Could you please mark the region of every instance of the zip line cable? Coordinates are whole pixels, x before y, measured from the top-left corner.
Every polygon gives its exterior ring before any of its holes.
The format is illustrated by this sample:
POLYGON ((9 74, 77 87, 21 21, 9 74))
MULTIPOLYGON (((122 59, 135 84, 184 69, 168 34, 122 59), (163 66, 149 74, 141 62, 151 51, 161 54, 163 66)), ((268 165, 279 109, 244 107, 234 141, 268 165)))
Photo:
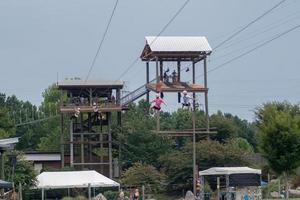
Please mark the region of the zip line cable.
MULTIPOLYGON (((152 41, 150 45, 154 43, 157 39, 168 27, 182 11, 190 1, 191 0, 186 0, 183 5, 179 8, 175 14, 162 29, 155 37, 153 41, 152 41)), ((118 78, 117 80, 119 80, 136 64, 140 58, 141 57, 137 57, 124 71, 118 78)))
MULTIPOLYGON (((213 68, 206 73, 208 73, 212 72, 223 67, 232 62, 251 53, 252 52, 260 48, 285 35, 288 33, 293 31, 300 27, 300 23, 299 25, 295 26, 294 27, 287 30, 266 41, 259 45, 258 45, 251 49, 231 59, 213 68)), ((203 76, 203 74, 200 75, 195 78, 200 78, 198 77, 203 76)))
POLYGON ((98 47, 95 55, 93 59, 87 75, 85 81, 86 83, 88 79, 94 66, 98 56, 101 50, 101 48, 103 44, 107 34, 109 28, 112 21, 112 19, 115 13, 119 0, 116 0, 116 1, 113 8, 112 12, 109 19, 105 30, 101 40, 98 47))
POLYGON ((212 49, 216 50, 217 49, 230 40, 246 29, 256 22, 263 18, 265 16, 278 7, 287 0, 282 0, 270 9, 265 12, 261 15, 256 18, 250 22, 242 28, 236 32, 231 35, 226 39, 217 45, 212 49))

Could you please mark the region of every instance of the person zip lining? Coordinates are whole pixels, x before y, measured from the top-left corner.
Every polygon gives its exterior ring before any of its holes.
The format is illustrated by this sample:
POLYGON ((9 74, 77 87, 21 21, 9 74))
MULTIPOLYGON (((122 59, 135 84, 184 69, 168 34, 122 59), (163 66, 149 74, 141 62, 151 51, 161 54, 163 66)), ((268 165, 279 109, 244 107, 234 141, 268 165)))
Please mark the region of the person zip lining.
POLYGON ((166 102, 162 99, 164 98, 161 98, 159 93, 157 93, 156 96, 156 98, 151 101, 151 104, 154 104, 151 106, 151 110, 152 109, 159 111, 161 110, 161 104, 163 104, 167 106, 166 102))
POLYGON ((185 90, 181 93, 183 94, 182 99, 183 100, 182 105, 182 109, 186 108, 190 109, 191 108, 191 104, 190 100, 194 99, 190 96, 188 94, 186 90, 185 90))

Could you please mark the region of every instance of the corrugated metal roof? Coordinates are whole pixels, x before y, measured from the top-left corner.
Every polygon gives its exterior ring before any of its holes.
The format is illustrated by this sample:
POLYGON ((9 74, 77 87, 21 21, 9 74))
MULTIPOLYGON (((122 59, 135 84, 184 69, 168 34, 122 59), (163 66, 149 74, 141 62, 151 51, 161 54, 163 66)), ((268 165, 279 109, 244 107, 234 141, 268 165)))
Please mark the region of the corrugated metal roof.
POLYGON ((0 149, 3 150, 8 149, 12 149, 17 142, 18 144, 19 138, 17 137, 15 138, 10 138, 4 139, 0 139, 0 149))
POLYGON ((77 86, 110 86, 116 86, 121 87, 123 86, 123 82, 121 81, 115 81, 97 80, 86 80, 88 81, 82 80, 63 80, 65 81, 58 82, 58 86, 60 87, 77 86))
POLYGON ((205 36, 157 36, 159 37, 151 36, 147 36, 146 38, 146 42, 149 46, 152 52, 157 52, 203 52, 210 53, 212 50, 205 36))
POLYGON ((23 156, 23 160, 32 161, 59 161, 61 160, 61 156, 60 154, 56 154, 52 153, 54 154, 26 154, 23 156))

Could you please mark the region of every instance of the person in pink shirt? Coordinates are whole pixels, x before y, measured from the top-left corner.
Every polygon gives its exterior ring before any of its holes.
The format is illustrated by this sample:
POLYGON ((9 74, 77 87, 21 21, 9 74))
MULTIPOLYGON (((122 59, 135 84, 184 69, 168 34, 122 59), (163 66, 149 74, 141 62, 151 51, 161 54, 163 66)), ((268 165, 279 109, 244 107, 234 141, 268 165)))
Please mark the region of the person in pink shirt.
POLYGON ((152 106, 151 107, 151 108, 159 111, 161 109, 161 105, 162 103, 166 105, 165 101, 161 98, 159 94, 156 94, 156 98, 150 102, 155 104, 152 106))

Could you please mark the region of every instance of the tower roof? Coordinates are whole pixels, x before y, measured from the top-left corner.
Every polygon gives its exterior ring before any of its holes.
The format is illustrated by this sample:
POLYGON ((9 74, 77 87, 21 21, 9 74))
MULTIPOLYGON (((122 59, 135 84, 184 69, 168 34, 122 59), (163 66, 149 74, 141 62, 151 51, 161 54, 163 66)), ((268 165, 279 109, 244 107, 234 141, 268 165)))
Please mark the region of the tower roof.
POLYGON ((159 37, 151 36, 147 36, 146 39, 146 44, 141 55, 141 59, 144 61, 148 61, 153 60, 156 56, 159 60, 170 61, 176 61, 179 59, 182 61, 199 61, 212 52, 212 50, 206 38, 202 36, 157 36, 159 37))

